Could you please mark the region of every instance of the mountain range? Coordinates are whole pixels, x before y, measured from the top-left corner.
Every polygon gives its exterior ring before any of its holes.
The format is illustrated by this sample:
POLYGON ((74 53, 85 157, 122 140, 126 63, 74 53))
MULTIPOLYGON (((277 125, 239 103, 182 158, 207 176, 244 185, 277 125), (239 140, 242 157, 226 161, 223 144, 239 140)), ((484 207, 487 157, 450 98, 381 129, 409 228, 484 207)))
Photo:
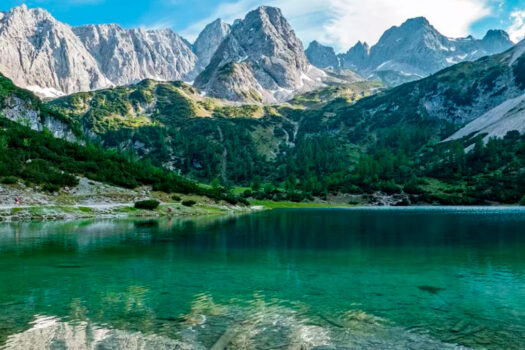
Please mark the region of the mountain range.
POLYGON ((370 47, 367 43, 359 42, 345 53, 336 54, 333 48, 322 45, 316 41, 311 43, 306 51, 307 56, 311 63, 320 68, 332 67, 352 69, 368 79, 378 79, 392 86, 426 77, 454 64, 466 61, 472 61, 482 57, 502 52, 510 48, 514 45, 505 31, 499 30, 489 30, 483 39, 476 39, 471 36, 464 38, 449 38, 439 33, 424 17, 419 17, 408 20, 398 27, 392 27, 383 34, 377 44, 370 47))
MULTIPOLYGON (((491 201, 516 204, 525 189, 525 137, 522 133, 525 122, 525 41, 504 53, 454 65, 426 78, 389 89, 375 90, 378 86, 364 80, 345 87, 329 86, 297 96, 285 105, 231 105, 226 101, 204 96, 194 87, 182 82, 162 82, 147 80, 126 86, 78 93, 42 103, 30 93, 16 87, 6 78, 0 77, 0 113, 7 119, 76 143, 90 142, 141 159, 148 159, 156 165, 205 182, 218 177, 221 183, 249 184, 257 178, 289 189, 290 200, 303 200, 305 193, 324 197, 329 193, 359 194, 359 202, 376 203, 382 199, 373 193, 402 193, 400 203, 482 204, 491 201)), ((280 199, 281 193, 269 187, 267 191, 257 194, 257 198, 280 199)))
POLYGON ((360 42, 343 54, 336 54, 333 49, 313 41, 305 52, 302 44, 279 9, 263 6, 247 14, 245 18, 230 25, 219 19, 206 26, 193 45, 171 30, 124 29, 114 24, 88 25, 73 27, 58 21, 48 12, 42 9, 28 9, 24 4, 0 15, 0 39, 3 44, 0 50, 0 71, 20 86, 29 89, 43 97, 56 97, 78 92, 136 83, 144 79, 195 82, 195 86, 204 94, 237 102, 264 103, 279 103, 293 98, 296 94, 329 85, 343 85, 364 79, 381 81, 390 86, 422 78, 453 64, 504 51, 513 45, 505 31, 491 30, 481 41, 471 37, 455 39, 444 37, 424 18, 410 19, 400 26, 387 30, 375 46, 360 42))
POLYGON ((295 93, 322 86, 324 79, 331 83, 342 81, 340 76, 330 76, 310 64, 303 51, 303 46, 278 8, 261 7, 249 13, 244 20, 239 20, 231 26, 220 19, 206 26, 193 45, 171 30, 125 29, 113 24, 91 25, 71 27, 54 19, 49 12, 42 9, 28 9, 24 4, 0 15, 0 21, 0 71, 10 78, 19 86, 27 88, 44 97, 56 97, 77 92, 135 83, 145 79, 164 81, 196 81, 202 92, 217 97, 240 101, 277 102, 291 98, 295 93))

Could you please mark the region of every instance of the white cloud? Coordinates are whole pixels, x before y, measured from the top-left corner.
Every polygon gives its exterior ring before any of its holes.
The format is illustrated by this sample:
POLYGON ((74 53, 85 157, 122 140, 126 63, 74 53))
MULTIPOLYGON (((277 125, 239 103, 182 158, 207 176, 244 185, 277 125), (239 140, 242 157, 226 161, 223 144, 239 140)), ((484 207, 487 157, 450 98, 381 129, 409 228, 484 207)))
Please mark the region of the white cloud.
POLYGON ((511 38, 515 43, 525 38, 525 10, 511 12, 510 17, 512 24, 508 29, 509 34, 511 38))
POLYGON ((245 13, 263 4, 281 8, 284 14, 289 20, 299 36, 306 45, 312 40, 316 39, 322 42, 333 46, 340 51, 346 50, 359 40, 366 41, 372 44, 376 43, 382 33, 391 26, 400 24, 410 17, 425 16, 439 31, 448 36, 458 37, 468 35, 471 24, 491 13, 491 0, 269 0, 265 1, 255 0, 238 0, 237 2, 220 4, 209 17, 192 25, 181 33, 192 41, 206 24, 219 17, 230 22, 237 18, 243 17, 245 13))
POLYGON ((395 1, 389 0, 373 0, 369 1, 355 0, 330 0, 335 10, 336 14, 329 25, 325 26, 326 39, 339 47, 347 47, 361 38, 372 44, 378 41, 381 34, 389 27, 400 24, 408 18, 423 16, 427 18, 442 34, 453 37, 465 36, 469 34, 469 29, 472 23, 490 14, 487 0, 399 0, 395 1))

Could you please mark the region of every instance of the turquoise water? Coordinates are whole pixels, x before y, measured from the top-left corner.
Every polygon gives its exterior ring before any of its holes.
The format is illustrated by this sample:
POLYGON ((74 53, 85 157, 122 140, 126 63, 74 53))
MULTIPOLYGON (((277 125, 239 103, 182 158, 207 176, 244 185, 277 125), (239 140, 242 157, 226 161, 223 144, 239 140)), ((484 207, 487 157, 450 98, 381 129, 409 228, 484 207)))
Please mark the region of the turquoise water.
POLYGON ((0 349, 133 349, 207 349, 212 347, 234 349, 333 349, 337 348, 392 349, 519 349, 525 346, 525 211, 518 209, 316 209, 268 211, 246 216, 149 221, 115 220, 5 224, 0 225, 0 349))

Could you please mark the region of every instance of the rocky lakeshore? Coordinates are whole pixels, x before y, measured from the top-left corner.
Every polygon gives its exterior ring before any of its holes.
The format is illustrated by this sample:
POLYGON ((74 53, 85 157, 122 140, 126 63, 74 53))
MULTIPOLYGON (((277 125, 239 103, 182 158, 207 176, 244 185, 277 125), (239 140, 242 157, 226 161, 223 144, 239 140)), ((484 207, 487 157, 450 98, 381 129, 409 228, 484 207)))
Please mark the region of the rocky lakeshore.
POLYGON ((36 187, 29 187, 22 183, 0 185, 0 221, 57 220, 64 220, 86 218, 151 217, 172 216, 191 216, 249 212, 258 208, 218 202, 202 196, 189 195, 171 196, 165 193, 152 191, 150 187, 142 187, 134 190, 112 186, 83 178, 79 178, 79 184, 75 187, 63 189, 59 192, 47 193, 36 187), (133 203, 147 199, 155 199, 161 203, 157 209, 153 210, 136 209, 133 203), (196 202, 192 205, 183 205, 184 201, 196 202), (21 200, 19 204, 15 203, 17 198, 21 200))

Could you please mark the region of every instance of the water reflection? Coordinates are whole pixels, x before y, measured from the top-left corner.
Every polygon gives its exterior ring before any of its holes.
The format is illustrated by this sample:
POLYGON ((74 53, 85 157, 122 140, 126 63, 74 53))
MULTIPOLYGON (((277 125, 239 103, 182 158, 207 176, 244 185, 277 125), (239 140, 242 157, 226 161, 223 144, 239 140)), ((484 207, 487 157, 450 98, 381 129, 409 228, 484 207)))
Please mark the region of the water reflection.
POLYGON ((65 338, 79 333, 79 348, 121 347, 119 340, 130 334, 132 348, 139 345, 163 348, 209 348, 220 341, 229 343, 231 348, 265 348, 307 349, 319 347, 396 348, 440 349, 458 346, 493 349, 520 349, 525 335, 525 258, 525 211, 516 210, 497 211, 476 210, 294 210, 267 212, 238 217, 195 218, 152 221, 116 220, 6 224, 0 226, 0 341, 13 349, 40 336, 41 344, 64 344, 65 338))
POLYGON ((234 300, 230 305, 220 305, 214 302, 212 295, 201 294, 194 297, 190 312, 175 319, 166 319, 157 332, 127 331, 99 326, 86 318, 81 302, 75 301, 72 307, 75 316, 66 321, 56 317, 37 315, 27 330, 9 336, 3 349, 79 349, 267 349, 335 349, 339 343, 352 348, 369 349, 466 349, 462 347, 444 343, 425 335, 416 334, 391 325, 387 321, 359 310, 350 310, 334 316, 310 313, 307 305, 273 300, 269 302, 262 296, 256 294, 249 302, 234 300))

